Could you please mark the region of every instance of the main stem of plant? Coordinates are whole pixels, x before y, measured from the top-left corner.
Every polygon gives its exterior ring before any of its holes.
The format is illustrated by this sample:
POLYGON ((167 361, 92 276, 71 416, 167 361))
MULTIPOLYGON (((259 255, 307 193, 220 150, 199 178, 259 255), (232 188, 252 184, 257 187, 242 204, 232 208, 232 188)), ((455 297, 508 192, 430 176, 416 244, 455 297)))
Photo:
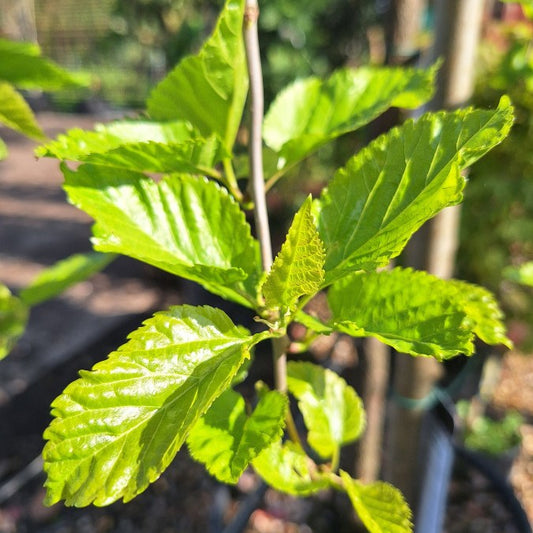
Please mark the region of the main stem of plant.
MULTIPOLYGON (((257 27, 259 11, 257 0, 246 0, 244 24, 244 37, 250 85, 250 124, 249 145, 250 167, 250 190, 254 203, 254 214, 256 231, 260 244, 263 268, 267 273, 272 265, 273 260, 263 170, 262 147, 262 125, 264 109, 263 81, 257 27)), ((283 393, 287 391, 286 355, 287 337, 273 339, 274 374, 276 389, 283 393)))

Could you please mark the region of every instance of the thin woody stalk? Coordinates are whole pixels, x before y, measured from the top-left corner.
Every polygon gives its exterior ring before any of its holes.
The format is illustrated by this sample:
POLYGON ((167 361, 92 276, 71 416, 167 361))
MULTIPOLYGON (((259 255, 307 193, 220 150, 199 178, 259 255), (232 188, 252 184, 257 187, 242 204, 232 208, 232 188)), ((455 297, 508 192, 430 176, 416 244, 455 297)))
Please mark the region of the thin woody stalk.
MULTIPOLYGON (((259 14, 259 8, 256 0, 246 0, 244 26, 244 37, 250 85, 250 113, 251 119, 249 140, 250 174, 249 190, 254 203, 254 215, 256 230, 260 244, 263 269, 268 272, 272 265, 273 259, 263 171, 262 146, 262 125, 264 110, 263 81, 257 27, 257 21, 259 14)), ((287 360, 286 351, 289 343, 287 337, 283 336, 272 340, 273 352, 274 376, 276 389, 285 393, 287 389, 287 360)), ((299 443, 299 437, 293 421, 289 411, 287 417, 287 428, 292 440, 299 443)))

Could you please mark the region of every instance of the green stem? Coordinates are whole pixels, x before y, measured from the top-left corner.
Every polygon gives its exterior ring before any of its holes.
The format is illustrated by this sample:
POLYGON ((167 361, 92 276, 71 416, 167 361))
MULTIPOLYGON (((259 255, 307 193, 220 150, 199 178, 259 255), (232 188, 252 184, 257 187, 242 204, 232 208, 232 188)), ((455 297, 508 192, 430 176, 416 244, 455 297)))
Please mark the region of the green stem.
POLYGON ((240 204, 243 202, 243 195, 238 185, 237 181, 232 164, 230 159, 224 159, 222 162, 224 170, 226 183, 227 187, 240 204))

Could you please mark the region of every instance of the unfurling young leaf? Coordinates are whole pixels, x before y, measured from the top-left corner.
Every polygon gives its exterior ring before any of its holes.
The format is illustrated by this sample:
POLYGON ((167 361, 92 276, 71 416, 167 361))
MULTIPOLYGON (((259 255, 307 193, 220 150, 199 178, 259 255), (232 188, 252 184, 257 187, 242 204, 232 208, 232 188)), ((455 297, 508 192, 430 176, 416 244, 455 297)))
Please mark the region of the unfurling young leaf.
POLYGON ((492 111, 469 109, 452 112, 429 113, 414 121, 409 121, 378 138, 352 158, 345 167, 339 170, 330 184, 322 193, 319 204, 318 225, 320 236, 326 248, 326 285, 357 270, 372 270, 387 263, 401 252, 411 235, 425 222, 446 206, 455 205, 461 201, 465 180, 460 173, 461 169, 471 164, 505 138, 512 124, 513 114, 508 98, 503 97, 497 110, 492 111))
POLYGON ((20 298, 27 305, 32 306, 54 297, 73 285, 88 278, 92 275, 104 269, 116 256, 113 254, 103 254, 95 252, 91 252, 86 254, 76 254, 60 261, 48 268, 42 271, 33 282, 20 292, 20 298))
POLYGON ((287 406, 287 398, 275 390, 264 394, 251 414, 247 416, 245 402, 241 395, 231 390, 226 390, 213 404, 207 412, 195 425, 189 435, 187 442, 192 457, 205 464, 209 472, 222 482, 236 483, 251 461, 262 451, 281 438, 287 406))
POLYGON ((256 240, 252 238, 249 225, 238 205, 225 189, 206 179, 187 175, 167 175, 158 183, 138 172, 85 164, 73 172, 64 165, 65 189, 71 202, 88 213, 96 220, 93 242, 97 250, 128 255, 182 277, 198 282, 212 292, 250 307, 255 305, 257 286, 260 275, 259 247, 256 240))
POLYGON ((501 321, 501 312, 493 298, 487 291, 474 285, 454 280, 443 280, 429 274, 408 269, 396 268, 391 271, 368 273, 360 272, 336 282, 329 290, 328 300, 332 313, 330 325, 335 329, 356 337, 373 336, 400 351, 414 355, 432 356, 441 361, 460 354, 472 355, 474 348, 473 342, 476 334, 486 342, 496 344, 509 342, 505 335, 505 329, 501 321))
POLYGON ((325 255, 323 245, 318 235, 313 217, 311 213, 311 198, 309 197, 296 214, 285 241, 262 287, 266 309, 278 309, 282 316, 289 311, 293 311, 299 298, 303 296, 311 296, 318 292, 322 283, 324 275, 323 267, 325 255))
POLYGON ((196 56, 190 56, 181 61, 174 69, 152 92, 147 102, 148 113, 154 120, 187 120, 205 137, 215 134, 219 136, 226 148, 231 151, 239 127, 248 89, 248 80, 242 33, 244 6, 244 0, 227 0, 213 33, 196 56))
POLYGON ((128 342, 91 370, 81 373, 81 378, 70 384, 52 404, 54 419, 45 432, 46 445, 43 452, 48 504, 64 499, 67 505, 84 506, 89 504, 106 505, 120 498, 127 502, 155 481, 172 460, 199 418, 230 384, 256 340, 242 328, 236 327, 223 311, 207 307, 177 306, 156 314, 130 335, 128 342))
POLYGON ((278 440, 253 460, 253 465, 258 474, 271 486, 279 491, 298 496, 306 496, 330 487, 330 482, 326 476, 315 470, 316 466, 312 465, 310 459, 299 445, 291 441, 282 442, 278 440))
POLYGON ((0 283, 0 360, 9 354, 24 331, 26 326, 29 311, 27 306, 18 298, 12 295, 8 288, 0 283))
POLYGON ((366 485, 351 478, 346 472, 340 471, 344 489, 347 493, 353 506, 359 517, 370 533, 410 533, 414 530, 411 521, 411 512, 400 491, 387 483, 377 482, 366 485))
POLYGON ((324 458, 328 459, 338 455, 340 447, 357 439, 363 430, 365 422, 364 412, 361 400, 353 388, 347 385, 345 381, 334 372, 311 363, 301 362, 289 362, 287 370, 287 383, 289 391, 297 398, 299 408, 302 413, 308 432, 308 441, 310 446, 324 458))

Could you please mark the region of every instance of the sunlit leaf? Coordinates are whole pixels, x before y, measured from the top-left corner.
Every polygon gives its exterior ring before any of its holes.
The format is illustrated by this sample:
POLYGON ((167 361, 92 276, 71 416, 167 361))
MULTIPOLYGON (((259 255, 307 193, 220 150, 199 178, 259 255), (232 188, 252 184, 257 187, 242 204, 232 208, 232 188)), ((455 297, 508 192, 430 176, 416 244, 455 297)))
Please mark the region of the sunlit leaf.
POLYGON ((96 124, 94 131, 87 131, 76 128, 69 130, 65 134, 61 134, 54 140, 36 149, 36 155, 40 157, 46 156, 53 157, 63 160, 82 161, 92 154, 103 154, 124 145, 139 143, 151 143, 177 145, 198 139, 199 135, 189 123, 181 120, 160 122, 152 122, 144 120, 132 120, 130 121, 118 121, 105 124, 96 124))
POLYGON ((22 301, 27 305, 32 306, 54 297, 61 293, 69 287, 88 278, 95 273, 101 271, 116 257, 112 254, 104 254, 93 252, 85 254, 76 254, 58 262, 42 271, 32 283, 22 290, 19 295, 22 301))
POLYGON ((0 137, 0 161, 6 158, 8 154, 8 150, 6 145, 2 139, 0 137))
POLYGON ((46 445, 43 452, 48 505, 63 499, 67 505, 84 506, 89 504, 106 505, 120 498, 127 502, 157 479, 172 460, 186 438, 189 431, 217 397, 229 386, 255 340, 244 329, 236 327, 222 311, 208 307, 177 306, 156 314, 130 335, 128 342, 109 355, 108 359, 95 365, 91 371, 82 371, 80 379, 70 384, 52 404, 54 419, 45 432, 46 445))
POLYGON ((0 79, 8 82, 18 87, 26 89, 35 89, 52 90, 75 86, 86 85, 87 81, 86 77, 72 75, 51 61, 40 56, 40 50, 37 45, 30 43, 23 43, 15 42, 0 38, 0 79))
POLYGON ((147 102, 148 113, 156 120, 180 119, 189 121, 206 137, 216 134, 222 139, 225 147, 231 150, 239 127, 247 93, 248 83, 242 33, 244 6, 244 0, 227 0, 213 33, 197 55, 185 57, 152 92, 147 102))
POLYGON ((262 287, 266 309, 280 309, 283 315, 286 311, 294 308, 298 300, 302 296, 315 294, 320 288, 324 275, 323 267, 325 255, 322 243, 319 238, 311 211, 311 200, 310 196, 296 214, 285 241, 262 287))
POLYGON ((287 404, 286 397, 276 391, 271 391, 262 396, 252 413, 248 416, 246 410, 245 402, 241 395, 229 389, 221 395, 192 429, 187 440, 188 447, 193 458, 205 464, 209 472, 219 480, 226 483, 236 483, 250 462, 263 450, 281 438, 287 404))
POLYGON ((365 484, 353 479, 345 472, 340 472, 344 487, 357 514, 370 533, 411 533, 413 529, 411 518, 412 514, 407 503, 398 489, 386 483, 380 482, 365 484))
POLYGON ((449 358, 461 353, 469 355, 474 351, 474 334, 486 328, 491 332, 484 335, 486 339, 499 332, 501 324, 496 322, 496 333, 491 328, 494 324, 494 318, 491 314, 492 302, 487 310, 486 303, 479 307, 479 287, 457 284, 460 282, 443 280, 429 274, 408 269, 395 268, 391 271, 372 273, 360 272, 336 282, 329 290, 328 300, 332 313, 331 324, 333 328, 356 337, 373 336, 399 351, 415 355, 432 356, 440 360, 449 358))
POLYGON ((409 121, 377 139, 351 159, 346 166, 338 171, 327 189, 323 191, 319 204, 318 224, 320 236, 326 247, 326 284, 356 270, 374 270, 399 254, 412 234, 424 223, 443 208, 460 202, 465 181, 460 172, 505 138, 513 122, 513 112, 508 99, 503 97, 497 110, 492 111, 465 109, 451 113, 443 112, 425 115, 415 121, 409 121))
POLYGON ((528 262, 516 267, 510 266, 505 268, 503 272, 503 276, 508 279, 517 283, 529 286, 533 286, 533 262, 528 262))
POLYGON ((28 317, 28 308, 20 299, 12 295, 8 288, 0 283, 0 359, 4 358, 13 348, 25 329, 28 317))
POLYGON ((300 446, 289 440, 282 444, 279 440, 265 450, 253 460, 253 465, 258 474, 273 488, 286 493, 301 496, 307 496, 329 487, 330 483, 326 476, 322 475, 311 463, 308 457, 300 446))
POLYGON ((186 175, 166 176, 158 183, 138 172, 83 164, 75 172, 63 166, 65 189, 71 201, 95 219, 93 244, 98 251, 119 253, 130 256, 177 275, 200 283, 210 291, 248 306, 256 301, 256 288, 260 274, 259 252, 257 243, 252 237, 243 213, 228 192, 210 180, 186 175))
POLYGON ((361 400, 352 387, 348 386, 346 382, 334 372, 311 363, 290 361, 287 367, 287 382, 289 391, 297 398, 299 408, 303 415, 308 432, 308 441, 311 447, 324 458, 330 458, 337 453, 340 447, 358 438, 363 429, 365 422, 365 416, 361 400))
POLYGON ((31 109, 24 99, 14 88, 11 84, 0 81, 0 123, 27 136, 37 140, 42 140, 45 136, 37 122, 31 109))
POLYGON ((352 131, 370 122, 391 106, 414 108, 420 105, 431 97, 436 69, 425 70, 405 68, 384 68, 364 67, 357 69, 340 69, 324 82, 314 77, 297 81, 281 92, 270 108, 265 118, 263 134, 266 144, 278 153, 278 171, 299 161, 326 143, 345 133, 352 131))

